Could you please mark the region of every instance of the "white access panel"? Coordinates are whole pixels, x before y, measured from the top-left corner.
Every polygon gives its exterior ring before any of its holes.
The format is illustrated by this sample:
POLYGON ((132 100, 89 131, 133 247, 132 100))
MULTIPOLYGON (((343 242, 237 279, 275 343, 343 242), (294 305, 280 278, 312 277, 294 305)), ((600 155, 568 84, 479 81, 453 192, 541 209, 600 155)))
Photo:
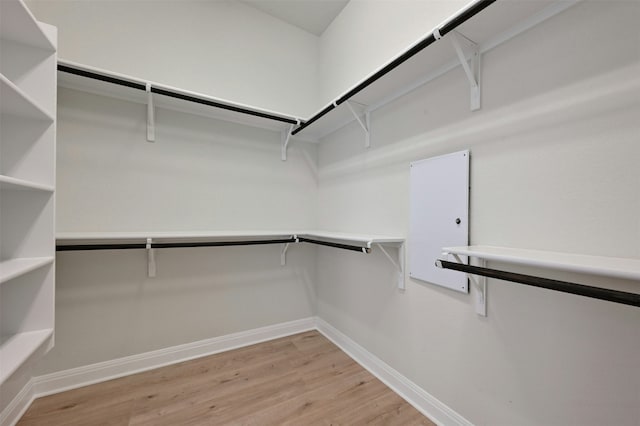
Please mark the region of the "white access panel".
POLYGON ((468 281, 465 273, 437 268, 434 261, 442 256, 442 248, 468 244, 469 182, 469 162, 470 154, 468 150, 414 162, 410 166, 410 217, 409 248, 409 277, 463 292, 468 293, 468 281))

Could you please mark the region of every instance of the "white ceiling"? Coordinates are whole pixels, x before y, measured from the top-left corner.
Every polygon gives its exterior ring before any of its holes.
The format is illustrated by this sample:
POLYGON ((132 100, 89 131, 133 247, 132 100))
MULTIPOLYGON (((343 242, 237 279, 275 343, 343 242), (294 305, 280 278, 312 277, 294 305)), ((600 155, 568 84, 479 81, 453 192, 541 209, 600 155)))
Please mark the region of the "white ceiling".
POLYGON ((329 25, 347 4, 350 0, 241 0, 242 2, 274 17, 300 28, 319 37, 329 25))

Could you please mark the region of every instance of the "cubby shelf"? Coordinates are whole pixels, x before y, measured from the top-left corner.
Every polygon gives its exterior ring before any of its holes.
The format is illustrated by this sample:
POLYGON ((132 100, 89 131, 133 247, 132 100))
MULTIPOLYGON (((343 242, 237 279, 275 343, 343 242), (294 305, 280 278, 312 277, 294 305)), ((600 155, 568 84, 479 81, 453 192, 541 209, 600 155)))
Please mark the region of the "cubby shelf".
POLYGON ((2 74, 0 74, 0 113, 4 114, 44 121, 52 123, 55 119, 40 106, 27 94, 2 74))
POLYGON ((30 47, 53 52, 56 50, 55 43, 42 29, 38 24, 33 16, 23 2, 16 0, 2 0, 2 13, 0 16, 0 39, 21 43, 30 47))
POLYGON ((28 331, 14 334, 4 337, 0 341, 0 383, 2 383, 14 373, 22 364, 28 358, 49 338, 53 335, 53 328, 47 328, 42 330, 28 331))
POLYGON ((0 283, 5 282, 52 263, 54 262, 54 257, 35 257, 33 258, 17 258, 5 260, 0 262, 0 283))
POLYGON ((55 181, 56 55, 57 32, 55 27, 37 22, 22 0, 0 0, 0 121, 0 159, 0 260, 0 354, 0 394, 10 398, 11 386, 5 387, 5 382, 25 381, 30 379, 35 363, 52 347, 54 328, 55 249, 54 244, 55 181))
POLYGON ((640 259, 598 256, 547 251, 478 245, 474 246, 454 247, 443 247, 443 253, 453 254, 506 263, 545 268, 585 274, 595 275, 630 280, 640 280, 640 259))

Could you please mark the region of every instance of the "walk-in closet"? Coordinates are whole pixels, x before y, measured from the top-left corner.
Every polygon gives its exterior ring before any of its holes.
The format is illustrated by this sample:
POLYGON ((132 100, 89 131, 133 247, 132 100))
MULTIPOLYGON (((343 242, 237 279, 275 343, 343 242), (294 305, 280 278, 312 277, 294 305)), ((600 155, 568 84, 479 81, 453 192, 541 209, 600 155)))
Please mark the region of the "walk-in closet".
POLYGON ((0 0, 0 425, 245 425, 640 426, 640 93, 640 0, 0 0))

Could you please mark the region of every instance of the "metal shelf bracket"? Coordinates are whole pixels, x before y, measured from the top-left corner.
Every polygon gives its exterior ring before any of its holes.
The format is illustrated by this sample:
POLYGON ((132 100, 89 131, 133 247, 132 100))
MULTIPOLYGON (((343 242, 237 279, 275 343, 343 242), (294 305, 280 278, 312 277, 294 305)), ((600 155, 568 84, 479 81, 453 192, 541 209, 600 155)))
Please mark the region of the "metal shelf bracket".
POLYGON ((365 105, 359 104, 353 101, 347 100, 345 103, 355 118, 362 128, 365 134, 365 147, 368 148, 370 147, 370 112, 365 105), (364 109, 364 123, 362 117, 358 114, 354 108, 354 104, 359 107, 364 109))
POLYGON ((147 102, 147 141, 151 142, 155 142, 155 122, 154 109, 153 94, 151 90, 151 84, 146 82, 147 102))
POLYGON ((470 108, 472 112, 480 109, 481 92, 480 85, 480 68, 481 56, 478 44, 456 31, 450 31, 450 39, 469 82, 470 88, 470 108), (469 53, 465 55, 462 44, 466 44, 466 48, 469 53))
POLYGON ((375 243, 378 247, 387 258, 393 265, 396 269, 398 274, 397 279, 397 285, 399 290, 405 290, 405 279, 404 256, 404 244, 399 244, 397 252, 397 258, 393 258, 381 243, 375 243))
POLYGON ((294 127, 299 124, 299 120, 297 124, 292 124, 288 129, 282 130, 281 135, 281 157, 282 161, 286 161, 287 157, 287 151, 288 145, 290 141, 294 127))
POLYGON ((156 277, 156 270, 155 251, 152 247, 152 238, 146 238, 147 261, 148 265, 147 275, 151 278, 156 277))

